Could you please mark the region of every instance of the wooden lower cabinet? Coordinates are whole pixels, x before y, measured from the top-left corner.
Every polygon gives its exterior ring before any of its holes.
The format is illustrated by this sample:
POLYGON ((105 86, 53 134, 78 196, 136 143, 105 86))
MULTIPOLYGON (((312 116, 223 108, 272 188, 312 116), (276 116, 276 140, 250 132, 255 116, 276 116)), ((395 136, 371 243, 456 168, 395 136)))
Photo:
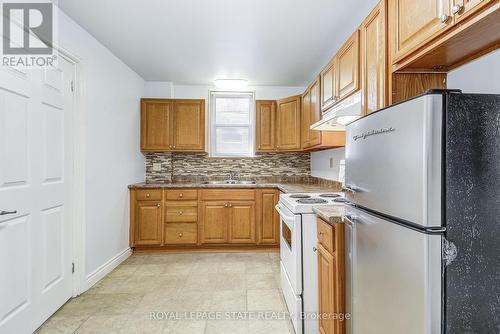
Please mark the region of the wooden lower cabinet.
POLYGON ((192 245, 197 243, 197 223, 164 223, 164 245, 192 245))
POLYGON ((255 243, 256 238, 255 231, 255 201, 242 201, 240 202, 230 202, 229 205, 228 238, 228 242, 234 244, 238 243, 251 244, 255 243))
POLYGON ((226 202, 216 201, 215 202, 207 201, 202 203, 202 213, 200 238, 201 244, 218 243, 227 243, 228 240, 227 225, 229 218, 229 211, 226 202))
POLYGON ((345 333, 345 322, 350 320, 339 320, 345 311, 345 295, 344 262, 345 251, 344 250, 344 224, 330 224, 320 219, 317 220, 318 230, 318 245, 317 249, 318 263, 318 289, 319 303, 318 308, 320 316, 319 323, 320 334, 341 334, 345 333))
POLYGON ((161 202, 153 201, 138 201, 136 207, 135 227, 134 244, 137 245, 161 245, 161 234, 162 212, 162 206, 161 202))
POLYGON ((279 245, 280 237, 279 235, 280 231, 280 225, 279 215, 275 208, 275 207, 279 200, 279 191, 275 189, 264 189, 258 191, 257 198, 257 224, 258 228, 257 235, 257 244, 279 245))
POLYGON ((199 189, 194 188, 158 189, 143 188, 130 190, 131 221, 130 246, 142 250, 157 248, 175 249, 198 248, 206 248, 213 249, 218 247, 222 249, 242 247, 273 248, 279 245, 279 217, 275 209, 279 196, 279 191, 275 189, 233 189, 221 188, 199 189))
MULTIPOLYGON (((336 274, 336 270, 335 257, 321 246, 317 247, 318 259, 318 276, 319 298, 319 311, 320 315, 332 314, 336 312, 336 305, 335 301, 338 293, 336 290, 335 278, 336 274)), ((320 334, 329 334, 338 333, 333 319, 328 319, 325 317, 321 317, 319 321, 320 334)))

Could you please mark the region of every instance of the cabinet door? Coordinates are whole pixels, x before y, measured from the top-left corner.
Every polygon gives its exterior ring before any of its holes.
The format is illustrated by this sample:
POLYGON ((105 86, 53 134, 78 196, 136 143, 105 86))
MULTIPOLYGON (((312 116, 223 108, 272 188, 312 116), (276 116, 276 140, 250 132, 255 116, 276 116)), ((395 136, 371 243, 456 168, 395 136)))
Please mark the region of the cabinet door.
POLYGON ((309 125, 307 128, 309 135, 309 146, 315 146, 321 144, 321 131, 311 130, 310 126, 321 119, 320 100, 320 83, 319 78, 309 87, 310 94, 309 113, 309 125))
POLYGON ((310 90, 308 90, 302 95, 302 99, 301 122, 301 141, 302 139, 301 147, 306 148, 310 146, 310 132, 309 128, 310 124, 310 107, 311 97, 310 90))
POLYGON ((337 81, 337 99, 339 100, 348 96, 359 89, 359 31, 357 30, 345 43, 338 52, 336 57, 337 59, 337 73, 336 77, 337 81))
POLYGON ((321 89, 321 111, 324 112, 328 109, 335 103, 336 95, 336 81, 335 77, 336 73, 336 60, 334 57, 320 73, 321 89))
POLYGON ((205 151, 205 105, 204 100, 177 100, 174 102, 173 113, 173 149, 176 151, 205 151))
MULTIPOLYGON (((336 290, 335 281, 335 271, 336 269, 334 256, 327 251, 319 244, 317 249, 318 259, 318 274, 319 314, 332 314, 336 312, 336 305, 335 301, 338 293, 336 290)), ((332 334, 339 333, 336 328, 336 325, 333 319, 329 319, 326 317, 319 320, 320 334, 332 334)))
POLYGON ((256 238, 255 227, 255 201, 238 201, 238 202, 229 202, 230 209, 229 230, 229 243, 255 243, 256 238))
POLYGON ((275 151, 275 135, 276 125, 275 127, 276 119, 276 101, 266 101, 262 100, 260 101, 256 101, 256 144, 258 152, 264 152, 275 151))
POLYGON ((476 12, 486 5, 487 5, 491 2, 487 0, 453 0, 452 14, 454 14, 455 24, 463 20, 476 12))
POLYGON ((160 202, 152 201, 138 201, 136 204, 136 214, 135 223, 136 221, 135 232, 134 245, 161 245, 161 235, 162 213, 162 206, 160 202))
POLYGON ((300 124, 301 119, 300 115, 301 103, 301 96, 296 96, 278 101, 277 112, 277 149, 280 151, 299 151, 301 146, 300 133, 301 129, 300 124))
POLYGON ((165 151, 170 149, 171 121, 171 102, 166 100, 161 100, 143 99, 141 102, 141 151, 165 151))
POLYGON ((393 63, 399 61, 410 52, 453 25, 453 21, 450 16, 450 0, 422 0, 418 1, 412 0, 389 0, 389 14, 391 29, 392 57, 393 63))
POLYGON ((205 244, 210 243, 226 243, 228 240, 228 226, 230 210, 225 202, 203 202, 202 207, 201 242, 205 244))
POLYGON ((278 202, 279 198, 279 191, 272 189, 267 190, 262 190, 260 194, 259 223, 260 225, 259 230, 259 244, 279 245, 279 235, 280 231, 279 220, 279 215, 276 210, 275 207, 278 202))
POLYGON ((386 30, 385 9, 385 1, 381 1, 369 15, 361 25, 361 32, 362 68, 361 83, 363 95, 362 101, 364 113, 368 114, 385 106, 387 98, 386 81, 387 76, 386 71, 386 41, 385 34, 386 30))

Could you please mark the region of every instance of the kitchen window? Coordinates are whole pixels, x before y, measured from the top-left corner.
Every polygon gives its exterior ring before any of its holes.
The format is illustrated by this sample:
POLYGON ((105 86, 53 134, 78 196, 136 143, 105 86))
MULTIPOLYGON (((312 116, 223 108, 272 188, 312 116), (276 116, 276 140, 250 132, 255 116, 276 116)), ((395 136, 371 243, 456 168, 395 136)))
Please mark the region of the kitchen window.
POLYGON ((255 125, 254 108, 254 93, 246 92, 231 93, 225 92, 211 92, 210 117, 211 128, 210 139, 210 155, 213 157, 250 157, 254 156, 254 129, 255 125))

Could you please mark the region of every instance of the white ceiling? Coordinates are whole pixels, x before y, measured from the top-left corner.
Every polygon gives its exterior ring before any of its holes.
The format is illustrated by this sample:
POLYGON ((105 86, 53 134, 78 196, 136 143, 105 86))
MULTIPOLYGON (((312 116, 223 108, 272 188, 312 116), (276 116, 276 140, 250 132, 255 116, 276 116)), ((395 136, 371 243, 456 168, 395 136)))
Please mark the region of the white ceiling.
POLYGON ((308 84, 339 46, 376 4, 377 0, 164 0, 58 0, 61 9, 87 30, 147 81, 171 81, 178 84, 211 84, 214 79, 223 77, 242 78, 248 79, 252 85, 299 86, 308 84))

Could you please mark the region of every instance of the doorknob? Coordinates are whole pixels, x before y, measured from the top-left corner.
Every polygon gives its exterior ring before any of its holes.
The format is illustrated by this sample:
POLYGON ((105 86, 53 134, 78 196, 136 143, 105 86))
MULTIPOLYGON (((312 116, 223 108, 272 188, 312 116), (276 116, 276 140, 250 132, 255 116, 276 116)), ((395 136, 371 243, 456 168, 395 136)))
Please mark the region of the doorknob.
POLYGON ((17 212, 17 210, 12 210, 14 211, 0 211, 0 216, 5 215, 12 214, 16 214, 17 212))

